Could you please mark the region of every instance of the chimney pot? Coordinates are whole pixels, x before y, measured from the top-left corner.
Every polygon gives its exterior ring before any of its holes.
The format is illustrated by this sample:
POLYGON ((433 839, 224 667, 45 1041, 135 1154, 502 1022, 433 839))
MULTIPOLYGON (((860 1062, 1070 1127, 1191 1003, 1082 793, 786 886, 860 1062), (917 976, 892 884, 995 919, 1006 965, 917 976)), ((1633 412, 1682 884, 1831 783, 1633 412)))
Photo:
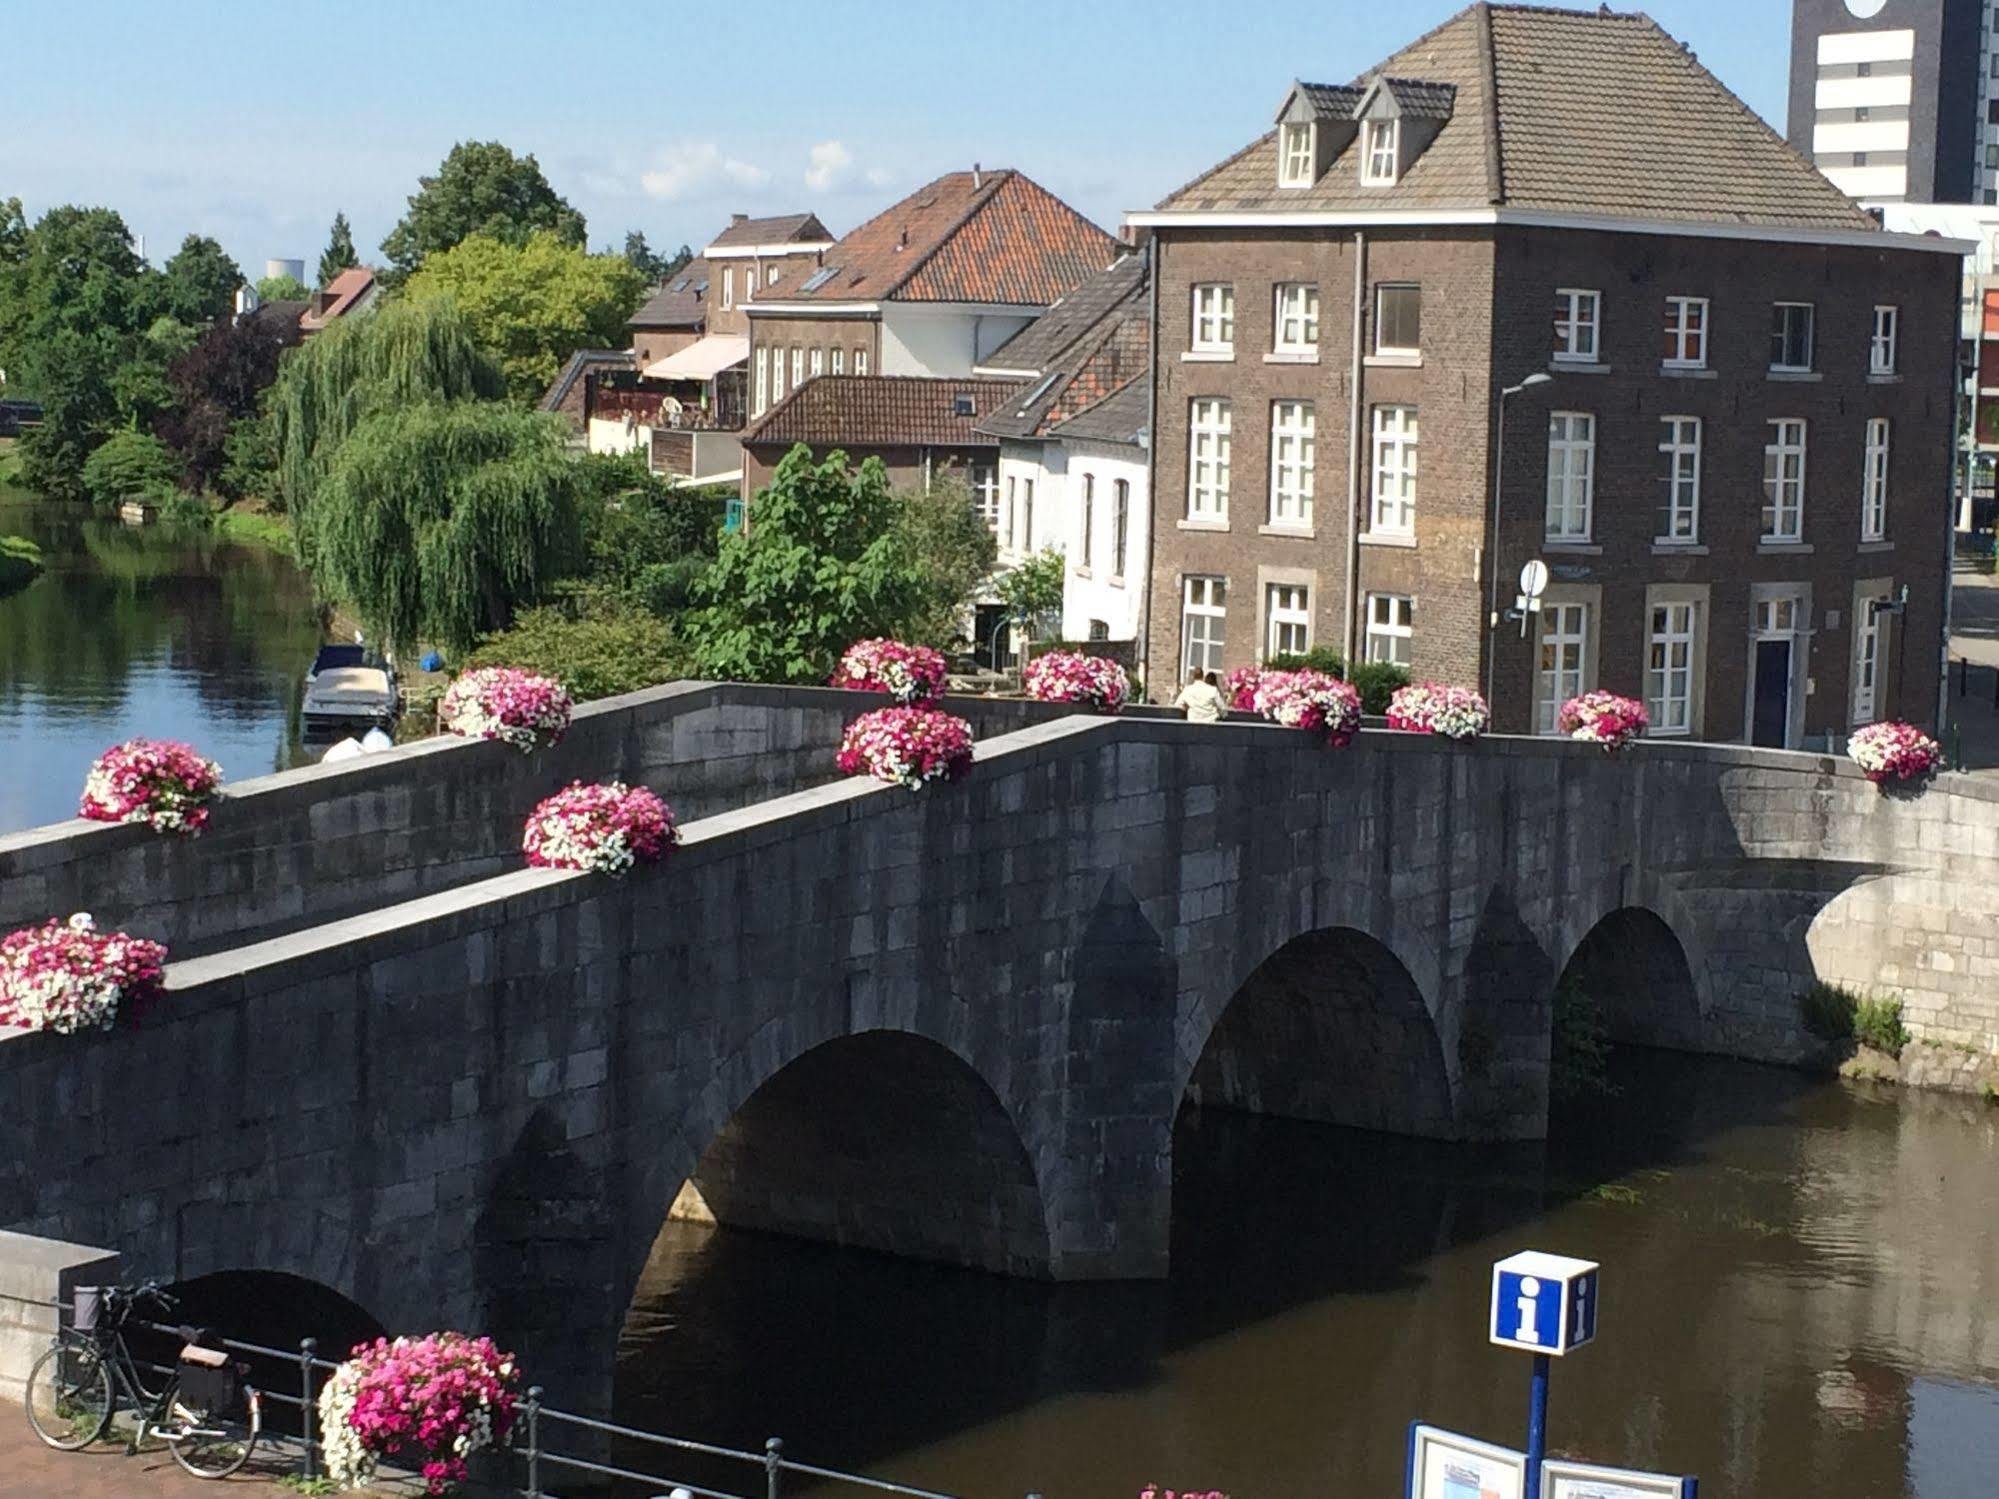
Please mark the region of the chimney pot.
POLYGON ((731 214, 731 219, 732 223, 739 224, 747 221, 748 215, 743 212, 737 212, 731 214))

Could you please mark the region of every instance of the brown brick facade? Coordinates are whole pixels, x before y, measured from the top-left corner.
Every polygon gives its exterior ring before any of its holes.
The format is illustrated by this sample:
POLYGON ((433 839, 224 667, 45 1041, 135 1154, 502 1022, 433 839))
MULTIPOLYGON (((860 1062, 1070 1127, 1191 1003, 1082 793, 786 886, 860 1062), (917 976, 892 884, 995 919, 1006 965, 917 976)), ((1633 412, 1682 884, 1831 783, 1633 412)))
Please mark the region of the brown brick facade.
MULTIPOLYGON (((948 469, 962 471, 974 464, 996 465, 998 446, 994 445, 962 448, 878 447, 853 446, 846 449, 855 467, 869 457, 879 457, 886 468, 891 489, 898 491, 923 489, 927 477, 942 475, 948 469)), ((789 443, 745 443, 743 447, 743 495, 751 497, 768 485, 772 472, 792 448, 789 443)), ((824 450, 814 456, 824 458, 824 450)))
MULTIPOLYGON (((749 320, 751 343, 748 370, 752 414, 757 412, 755 382, 758 350, 769 349, 771 358, 785 359, 784 395, 795 387, 791 377, 791 350, 801 351, 802 377, 811 378, 811 350, 822 350, 822 373, 833 373, 832 349, 843 349, 843 373, 856 374, 856 351, 865 351, 869 373, 880 374, 880 323, 873 317, 834 318, 760 314, 749 320)), ((774 377, 766 407, 776 404, 779 394, 774 377)))
POLYGON ((633 330, 633 349, 636 366, 641 370, 656 361, 691 346, 703 335, 699 328, 638 328, 633 330))
MULTIPOLYGON (((1413 674, 1483 687, 1492 421, 1497 389, 1540 371, 1553 379, 1507 401, 1503 536, 1494 565, 1506 609, 1521 562, 1541 556, 1555 575, 1549 598, 1591 603, 1584 683, 1645 697, 1652 605, 1696 603, 1694 734, 1718 740, 1749 736, 1753 598, 1792 586, 1804 595, 1790 737, 1814 739, 1849 727, 1856 599, 1910 588, 1906 613, 1886 618, 1876 716, 1935 721, 1949 503, 1959 262, 1937 253, 1511 227, 1371 230, 1360 249, 1350 229, 1161 229, 1158 238, 1158 389, 1150 678, 1161 692, 1180 675, 1183 579, 1199 573, 1228 579, 1223 665, 1245 665, 1263 655, 1267 585, 1308 582, 1314 643, 1343 646, 1347 630, 1346 527, 1350 496, 1361 519, 1357 591, 1414 598, 1413 674), (1414 546, 1367 539, 1373 408, 1414 404, 1419 427, 1414 546), (1415 367, 1368 362, 1360 373, 1358 486, 1348 468, 1355 257, 1364 262, 1363 347, 1372 351, 1374 288, 1406 282, 1422 287, 1422 361, 1415 367), (1595 418, 1593 525, 1587 543, 1560 549, 1545 539, 1550 412, 1587 412, 1595 418), (1269 534, 1271 402, 1313 401, 1316 445, 1311 533, 1269 534), (1231 480, 1226 530, 1188 526, 1189 402, 1209 395, 1231 402, 1231 480), (1802 547, 1760 546, 1765 440, 1776 417, 1807 423, 1802 547), (1699 417, 1702 431, 1699 545, 1670 551, 1656 546, 1667 459, 1659 450, 1664 416, 1699 417), (1275 283, 1316 281, 1319 291, 1318 363, 1270 362, 1275 283), (1551 360, 1556 290, 1567 286, 1601 293, 1600 353, 1588 369, 1551 360), (1769 377, 1772 302, 1814 303, 1814 379, 1769 377), (1667 297, 1708 298, 1707 376, 1663 372, 1667 297), (1210 281, 1234 285, 1234 358, 1190 360, 1192 286, 1210 281), (1887 540, 1863 546, 1859 525, 1867 420, 1886 418, 1890 429, 1887 540), (1897 378, 1869 379, 1869 344, 1876 303, 1899 307, 1897 378)), ((1503 621, 1492 666, 1498 727, 1529 728, 1538 645, 1503 621)), ((1355 654, 1365 651, 1365 620, 1355 615, 1355 654)))

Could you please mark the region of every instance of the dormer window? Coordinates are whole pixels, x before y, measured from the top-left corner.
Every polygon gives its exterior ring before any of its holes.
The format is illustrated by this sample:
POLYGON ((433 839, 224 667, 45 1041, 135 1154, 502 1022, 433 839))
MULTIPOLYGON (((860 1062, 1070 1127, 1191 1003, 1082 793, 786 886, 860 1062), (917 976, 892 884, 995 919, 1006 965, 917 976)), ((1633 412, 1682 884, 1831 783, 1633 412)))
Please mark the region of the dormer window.
POLYGON ((1280 163, 1279 186, 1291 188, 1310 187, 1314 182, 1315 128, 1311 122, 1287 123, 1280 127, 1280 163))
POLYGON ((1364 153, 1361 178, 1363 185, 1378 186, 1394 185, 1398 181, 1399 163, 1399 120, 1395 118, 1366 120, 1364 128, 1364 153))

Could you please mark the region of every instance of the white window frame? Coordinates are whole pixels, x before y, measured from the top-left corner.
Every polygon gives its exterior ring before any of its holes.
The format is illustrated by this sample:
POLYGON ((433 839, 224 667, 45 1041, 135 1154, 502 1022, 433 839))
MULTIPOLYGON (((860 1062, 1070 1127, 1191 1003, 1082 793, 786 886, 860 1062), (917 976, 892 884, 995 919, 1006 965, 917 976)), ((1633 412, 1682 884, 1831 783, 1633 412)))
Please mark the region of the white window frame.
POLYGON ((1181 677, 1183 681, 1195 670, 1220 672, 1226 640, 1226 578, 1216 575, 1183 575, 1181 634, 1182 645, 1181 677), (1196 620, 1213 623, 1211 636, 1204 626, 1200 641, 1202 651, 1200 661, 1194 658, 1196 620))
POLYGON ((1234 286, 1230 283, 1201 283, 1193 286, 1190 293, 1190 350, 1195 353, 1225 355, 1234 353, 1234 286))
POLYGON ((1408 666, 1412 661, 1415 600, 1413 596, 1370 592, 1366 597, 1366 625, 1363 644, 1365 659, 1370 662, 1386 662, 1408 666))
POLYGON ((1876 542, 1886 540, 1891 433, 1889 418, 1869 418, 1865 427, 1860 538, 1863 542, 1876 542))
POLYGON ((869 360, 869 351, 864 347, 856 347, 854 373, 858 376, 864 376, 868 374, 869 360))
POLYGON ((1600 361, 1602 294, 1594 289, 1568 287, 1556 289, 1557 309, 1554 326, 1555 340, 1552 359, 1557 362, 1593 364, 1600 361))
POLYGON ((791 386, 794 390, 802 384, 804 379, 804 348, 794 345, 790 350, 790 378, 791 386))
POLYGON ((1856 610, 1855 627, 1854 669, 1850 722, 1855 727, 1874 722, 1879 718, 1881 669, 1885 653, 1886 620, 1874 609, 1875 599, 1860 599, 1856 610))
POLYGON ((1770 435, 1764 447, 1765 458, 1760 541, 1767 543, 1798 543, 1803 541, 1802 519, 1804 503, 1808 432, 1804 418, 1775 418, 1765 423, 1770 435))
POLYGON ((1675 295, 1667 298, 1667 319, 1665 330, 1671 348, 1678 351, 1662 358, 1662 367, 1674 369, 1703 369, 1707 367, 1708 338, 1711 312, 1709 298, 1675 295))
POLYGON ((1229 400, 1215 397, 1196 397, 1189 404, 1187 520, 1194 521, 1227 522, 1228 511, 1232 437, 1232 409, 1229 400))
MULTIPOLYGON (((1769 369, 1776 373, 1807 373, 1812 369, 1815 356, 1816 319, 1814 302, 1779 301, 1772 304, 1773 320, 1772 334, 1773 346, 1769 369), (1792 310, 1802 310, 1805 318, 1804 363, 1779 362, 1777 355, 1781 352, 1774 345, 1779 338, 1775 324, 1780 314, 1792 310)), ((1789 343, 1787 316, 1784 342, 1789 343)))
POLYGON ((1588 543, 1592 537, 1596 438, 1596 420, 1594 412, 1551 411, 1549 421, 1546 509, 1544 519, 1544 539, 1550 542, 1588 543))
POLYGON ((1031 554, 1034 549, 1034 537, 1033 530, 1035 479, 1029 476, 1021 476, 1017 502, 1012 509, 1014 550, 1023 555, 1031 554))
POLYGON ((1308 401, 1284 400, 1271 402, 1269 502, 1267 520, 1271 527, 1307 530, 1313 525, 1313 510, 1316 427, 1314 403, 1308 401))
POLYGON ((722 305, 724 310, 732 309, 734 305, 734 281, 733 268, 725 266, 722 277, 722 305))
POLYGON ((1079 568, 1087 571, 1092 568, 1094 550, 1093 543, 1095 500, 1095 474, 1086 472, 1081 477, 1079 568))
POLYGON ((1286 122, 1280 128, 1279 186, 1286 188, 1308 188, 1313 185, 1316 147, 1315 124, 1309 122, 1286 122))
POLYGON ((1319 344, 1319 292, 1316 283, 1278 283, 1273 293, 1273 353, 1317 355, 1319 344))
POLYGON ((990 531, 998 536, 1001 516, 998 466, 997 462, 989 464, 972 464, 968 472, 968 481, 973 495, 975 509, 990 531))
POLYGON ((1692 735, 1697 642, 1700 623, 1698 602, 1691 600, 1664 600, 1653 603, 1648 610, 1645 697, 1651 733, 1666 736, 1692 735))
POLYGON ((776 347, 771 350, 771 389, 773 406, 784 398, 786 390, 785 372, 786 366, 786 356, 784 348, 776 347))
POLYGON ((1419 284, 1407 282, 1378 283, 1374 290, 1374 352, 1376 356, 1392 358, 1415 358, 1420 356, 1421 288, 1419 284), (1386 320, 1383 315, 1383 300, 1385 295, 1392 292, 1414 292, 1418 302, 1418 342, 1415 346, 1391 343, 1385 338, 1386 320))
POLYGON ((1394 186, 1399 178, 1400 141, 1399 134, 1400 120, 1392 117, 1384 119, 1370 119, 1363 122, 1363 146, 1361 181, 1363 186, 1394 186))
POLYGON ((1420 454, 1419 408, 1414 405, 1379 405, 1372 408, 1371 435, 1370 534, 1413 538, 1420 454))
POLYGON ((1654 543, 1663 546, 1691 546, 1700 543, 1700 496, 1702 473, 1703 422, 1698 416, 1668 415, 1660 417, 1662 436, 1657 449, 1665 458, 1665 500, 1659 511, 1664 524, 1659 527, 1654 543))
POLYGON ((1891 375, 1897 372, 1899 321, 1899 309, 1897 305, 1878 304, 1874 306, 1869 362, 1869 373, 1875 375, 1891 375))
POLYGON ((755 397, 755 413, 760 416, 768 407, 769 385, 769 349, 760 347, 756 350, 755 359, 754 391, 755 397))
POLYGON ((816 346, 810 350, 809 367, 809 374, 811 378, 816 378, 824 374, 824 347, 816 346))
POLYGON ((1130 481, 1120 478, 1113 481, 1112 577, 1119 580, 1125 575, 1128 558, 1130 503, 1130 481))
POLYGON ((830 373, 836 377, 845 374, 845 346, 835 344, 830 351, 830 373))
POLYGON ((1264 660, 1281 655, 1303 655, 1311 649, 1313 635, 1310 588, 1308 584, 1271 582, 1265 585, 1265 623, 1264 660))
POLYGON ((1545 602, 1540 613, 1535 665, 1535 732, 1544 735, 1559 734, 1558 721, 1561 705, 1582 692, 1589 680, 1590 606, 1587 601, 1571 599, 1545 602), (1556 657, 1552 667, 1547 664, 1551 649, 1556 657))

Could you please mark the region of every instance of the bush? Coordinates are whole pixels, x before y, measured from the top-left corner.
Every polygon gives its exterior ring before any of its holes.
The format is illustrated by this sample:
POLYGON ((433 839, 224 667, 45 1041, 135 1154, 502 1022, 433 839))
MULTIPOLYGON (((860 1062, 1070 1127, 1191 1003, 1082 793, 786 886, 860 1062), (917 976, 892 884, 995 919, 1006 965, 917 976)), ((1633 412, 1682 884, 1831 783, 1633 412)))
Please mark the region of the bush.
POLYGON ((1854 1017, 1855 1036, 1862 1044, 1897 1057, 1911 1039, 1902 1021, 1903 1005, 1902 1000, 1889 998, 1868 998, 1860 1001, 1856 1007, 1854 1017))
POLYGON ((487 636, 462 664, 466 667, 513 666, 541 673, 562 682, 578 702, 638 690, 689 675, 688 658, 668 625, 643 607, 601 595, 589 595, 568 606, 546 606, 523 611, 509 629, 487 636))
POLYGON ((130 498, 159 503, 175 492, 180 472, 170 448, 148 433, 121 431, 106 439, 83 464, 82 481, 92 500, 101 506, 114 507, 130 498))
POLYGON ((1331 646, 1316 646, 1302 654, 1281 654, 1267 658, 1265 665, 1272 669, 1321 671, 1349 681, 1361 695, 1363 713, 1376 717, 1385 715, 1395 692, 1412 681, 1407 668, 1390 662, 1362 662, 1349 671, 1343 656, 1331 646))
POLYGON ((1565 977, 1554 992, 1550 1064, 1550 1092, 1555 1101, 1568 1101, 1591 1096, 1607 1096, 1617 1091, 1608 1078, 1609 1043, 1600 1010, 1593 996, 1575 978, 1565 977))
POLYGON ((1824 1041, 1835 1043, 1849 1041, 1854 1037, 1858 997, 1842 986, 1821 980, 1815 982, 1798 997, 1802 1022, 1808 1033, 1824 1041))

